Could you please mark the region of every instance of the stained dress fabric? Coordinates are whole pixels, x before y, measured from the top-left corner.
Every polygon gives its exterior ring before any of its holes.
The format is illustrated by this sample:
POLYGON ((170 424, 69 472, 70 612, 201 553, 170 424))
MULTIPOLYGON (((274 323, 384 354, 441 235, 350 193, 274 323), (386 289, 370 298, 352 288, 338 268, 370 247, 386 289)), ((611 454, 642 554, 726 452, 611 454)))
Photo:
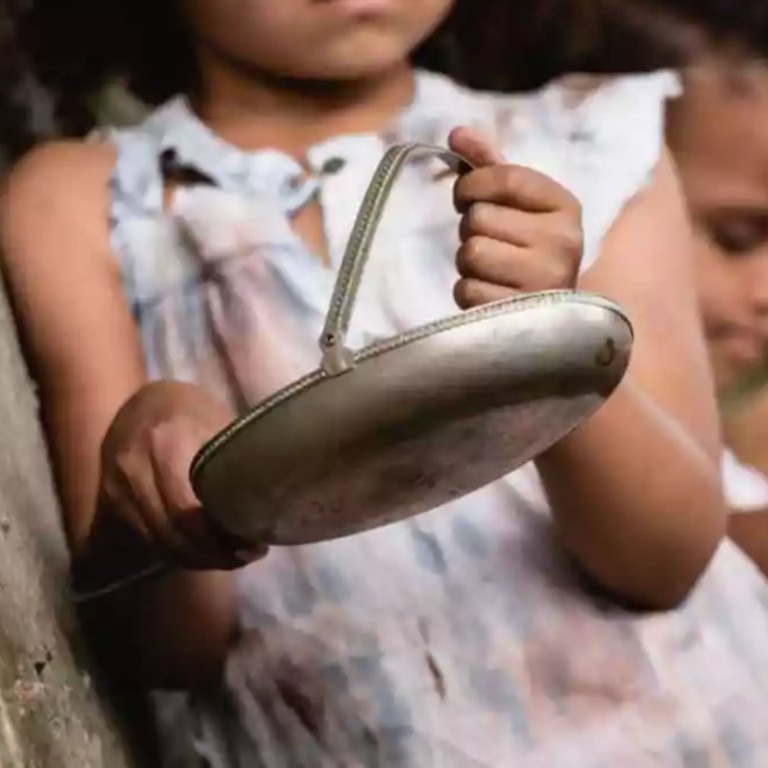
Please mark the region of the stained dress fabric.
MULTIPOLYGON (((764 768, 768 763, 768 589, 759 574, 733 546, 725 543, 686 606, 672 614, 632 615, 589 591, 556 542, 547 503, 533 464, 489 487, 419 518, 346 539, 300 548, 278 549, 236 576, 241 636, 231 649, 223 678, 215 691, 154 695, 168 768, 617 768, 764 768)), ((532 166, 566 184, 582 201, 586 241, 584 270, 597 259, 603 238, 628 201, 643 188, 661 153, 664 101, 678 91, 677 79, 666 73, 616 79, 570 78, 527 96, 503 96, 467 91, 442 77, 421 72, 411 106, 381 135, 346 135, 313 147, 307 153, 308 176, 296 161, 274 150, 245 153, 218 140, 194 115, 183 98, 172 100, 136 129, 112 132, 118 155, 111 186, 112 240, 152 378, 170 377, 202 384, 240 411, 318 365, 317 339, 355 209, 385 148, 402 140, 442 144, 455 124, 473 124, 497 140, 509 161, 532 166), (331 261, 325 267, 292 230, 291 217, 311 200, 319 202, 331 261), (170 159, 200 180, 165 194, 161 167, 170 159)), ((458 223, 451 206, 451 179, 432 161, 409 165, 396 189, 365 276, 349 340, 356 347, 456 311, 451 298, 458 223)))

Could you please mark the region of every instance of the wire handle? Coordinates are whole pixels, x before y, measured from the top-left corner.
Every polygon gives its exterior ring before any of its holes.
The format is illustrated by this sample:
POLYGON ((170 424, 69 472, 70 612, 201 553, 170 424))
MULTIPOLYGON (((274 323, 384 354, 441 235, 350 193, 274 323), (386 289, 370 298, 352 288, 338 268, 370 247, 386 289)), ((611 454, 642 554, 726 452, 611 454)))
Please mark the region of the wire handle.
POLYGON ((341 375, 354 367, 354 353, 345 346, 345 342, 359 287, 377 230, 393 188, 404 165, 415 156, 432 156, 441 160, 454 172, 459 173, 470 165, 464 158, 446 149, 424 144, 406 144, 394 146, 386 152, 373 176, 362 202, 341 263, 319 345, 323 354, 322 367, 326 374, 333 376, 341 375))

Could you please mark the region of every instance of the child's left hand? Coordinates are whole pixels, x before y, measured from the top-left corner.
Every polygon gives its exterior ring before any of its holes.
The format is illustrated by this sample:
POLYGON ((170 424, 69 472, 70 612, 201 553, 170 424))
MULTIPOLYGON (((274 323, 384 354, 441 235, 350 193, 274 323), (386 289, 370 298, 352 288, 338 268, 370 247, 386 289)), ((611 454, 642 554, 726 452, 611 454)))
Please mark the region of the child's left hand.
POLYGON ((576 286, 583 247, 580 203, 570 192, 550 178, 526 167, 509 165, 485 138, 472 129, 459 128, 452 132, 449 143, 451 148, 474 165, 474 169, 462 176, 456 184, 454 194, 456 208, 462 216, 460 228, 461 245, 457 255, 457 267, 461 278, 456 284, 454 295, 460 307, 467 308, 507 298, 516 294, 554 289, 570 289, 576 286))

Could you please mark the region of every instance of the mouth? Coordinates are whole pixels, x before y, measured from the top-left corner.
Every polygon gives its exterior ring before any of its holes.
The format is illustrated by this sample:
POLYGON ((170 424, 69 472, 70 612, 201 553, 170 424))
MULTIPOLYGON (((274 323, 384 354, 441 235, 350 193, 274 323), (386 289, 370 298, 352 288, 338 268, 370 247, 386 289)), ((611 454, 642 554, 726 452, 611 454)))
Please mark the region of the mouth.
POLYGON ((341 14, 360 17, 373 16, 383 13, 391 9, 395 4, 397 0, 314 0, 317 5, 323 5, 341 14))

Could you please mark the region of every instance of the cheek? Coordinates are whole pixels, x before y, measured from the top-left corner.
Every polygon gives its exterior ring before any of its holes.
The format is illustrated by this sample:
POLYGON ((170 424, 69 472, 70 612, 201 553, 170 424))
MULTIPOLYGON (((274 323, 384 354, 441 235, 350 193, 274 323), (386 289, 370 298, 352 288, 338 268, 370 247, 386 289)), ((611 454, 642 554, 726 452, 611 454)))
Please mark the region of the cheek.
POLYGON ((750 261, 749 268, 746 272, 745 279, 748 283, 747 290, 751 290, 756 295, 763 297, 768 293, 768 245, 758 251, 750 261))
POLYGON ((287 45, 292 46, 291 38, 300 30, 303 19, 295 0, 182 0, 185 15, 196 36, 213 44, 219 49, 236 58, 252 58, 254 53, 273 48, 278 49, 287 45))
POLYGON ((412 4, 414 8, 418 7, 420 11, 420 17, 428 23, 435 27, 448 17, 449 14, 455 5, 455 0, 415 0, 412 4))
POLYGON ((709 245, 701 244, 696 250, 695 277, 699 303, 705 325, 716 325, 739 311, 742 302, 741 277, 734 261, 726 258, 709 245))

